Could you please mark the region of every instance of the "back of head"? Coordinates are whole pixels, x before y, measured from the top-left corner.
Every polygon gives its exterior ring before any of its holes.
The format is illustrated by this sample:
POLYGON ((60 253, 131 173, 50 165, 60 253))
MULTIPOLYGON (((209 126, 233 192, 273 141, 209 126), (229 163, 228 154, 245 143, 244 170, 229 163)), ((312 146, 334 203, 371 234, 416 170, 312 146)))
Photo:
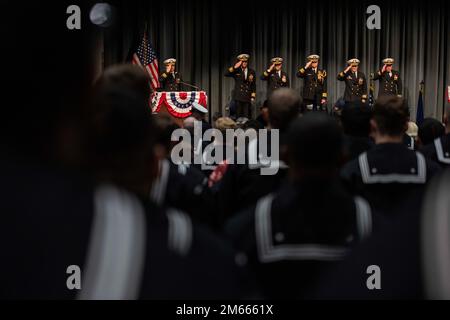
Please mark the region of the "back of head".
POLYGON ((173 132, 180 127, 175 123, 173 119, 169 114, 163 113, 158 113, 151 116, 154 118, 155 126, 157 131, 155 134, 156 144, 165 148, 166 156, 170 152, 173 146, 174 142, 172 142, 171 137, 173 132))
POLYGON ((228 117, 219 117, 215 122, 215 128, 221 131, 221 132, 225 132, 228 129, 236 129, 237 126, 235 121, 228 117))
POLYGON ((141 67, 131 64, 121 64, 119 65, 112 66, 105 70, 103 74, 100 79, 96 82, 95 90, 101 90, 106 88, 110 88, 114 86, 120 87, 124 89, 127 89, 135 94, 141 95, 143 99, 149 99, 150 95, 150 91, 149 78, 147 74, 143 71, 141 67))
POLYGON ((341 121, 345 134, 355 137, 368 137, 370 133, 370 120, 372 116, 372 111, 369 107, 362 105, 347 105, 342 111, 341 117, 341 121))
POLYGON ((420 124, 419 129, 418 135, 423 146, 431 143, 437 138, 445 134, 445 128, 441 122, 433 118, 427 118, 420 124))
POLYGON ((269 98, 267 103, 269 115, 269 119, 270 125, 272 129, 278 129, 282 132, 286 131, 292 121, 298 117, 301 104, 301 99, 299 93, 292 89, 282 88, 273 92, 269 98))
POLYGON ((336 121, 329 116, 322 113, 309 113, 304 116, 295 120, 291 125, 287 133, 287 141, 289 160, 290 166, 295 170, 301 170, 307 175, 312 175, 326 173, 334 170, 338 167, 342 154, 342 146, 343 142, 341 129, 336 121))
POLYGON ((376 122, 380 134, 390 136, 398 136, 402 135, 406 132, 409 119, 409 110, 405 100, 401 98, 394 96, 385 96, 378 99, 374 107, 372 119, 376 122))
POLYGON ((151 182, 154 173, 149 169, 154 162, 154 146, 156 130, 146 95, 142 93, 138 81, 129 81, 130 72, 136 72, 136 79, 140 79, 137 71, 132 70, 128 67, 116 67, 106 70, 96 85, 92 105, 92 111, 89 129, 93 164, 97 174, 101 179, 108 180, 137 192, 136 186, 151 182), (123 77, 120 76, 123 71, 123 77))
POLYGON ((93 99, 93 104, 91 109, 92 115, 90 119, 95 122, 100 130, 106 130, 110 133, 104 136, 105 140, 104 142, 115 148, 132 148, 147 140, 146 131, 153 126, 148 97, 149 97, 149 88, 148 79, 144 71, 140 68, 131 64, 113 66, 105 70, 94 86, 93 99))

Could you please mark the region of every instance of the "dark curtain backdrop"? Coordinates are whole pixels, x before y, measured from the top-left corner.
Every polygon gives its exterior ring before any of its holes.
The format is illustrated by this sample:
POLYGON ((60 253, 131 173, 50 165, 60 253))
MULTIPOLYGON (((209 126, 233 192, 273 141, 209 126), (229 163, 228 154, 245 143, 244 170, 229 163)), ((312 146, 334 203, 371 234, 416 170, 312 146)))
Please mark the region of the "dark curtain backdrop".
MULTIPOLYGON (((361 61, 360 70, 368 75, 380 67, 382 59, 388 56, 396 58, 395 68, 400 70, 404 84, 404 93, 410 107, 412 118, 415 119, 420 80, 425 80, 425 115, 441 119, 446 100, 445 89, 450 83, 450 29, 449 14, 450 6, 448 1, 424 1, 417 3, 410 1, 298 1, 276 0, 269 4, 253 0, 241 1, 188 0, 156 1, 131 1, 117 0, 113 2, 119 10, 120 20, 114 29, 105 31, 105 40, 104 62, 108 65, 126 60, 133 40, 146 23, 161 64, 165 58, 174 57, 178 59, 178 67, 185 81, 199 86, 208 93, 210 114, 219 111, 223 112, 229 101, 234 80, 223 77, 225 69, 235 62, 235 55, 248 52, 251 56, 250 66, 260 74, 267 68, 270 58, 277 55, 286 59, 285 68, 290 76, 292 88, 301 89, 302 81, 294 76, 298 68, 304 65, 306 56, 316 52, 322 57, 321 64, 328 74, 329 102, 333 103, 343 94, 344 84, 336 80, 337 74, 345 68, 347 59, 357 56, 361 61), (366 9, 372 3, 381 7, 381 30, 368 30, 366 26, 366 9)), ((266 98, 266 83, 257 81, 257 106, 266 98)))

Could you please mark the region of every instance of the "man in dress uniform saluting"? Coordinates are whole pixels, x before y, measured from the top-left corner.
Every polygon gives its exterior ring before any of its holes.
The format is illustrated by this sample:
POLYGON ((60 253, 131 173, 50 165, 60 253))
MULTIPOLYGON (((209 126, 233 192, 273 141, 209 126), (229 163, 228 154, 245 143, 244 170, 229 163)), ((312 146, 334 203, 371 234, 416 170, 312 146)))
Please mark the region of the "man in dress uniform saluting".
POLYGON ((160 76, 159 80, 161 85, 161 90, 164 91, 181 91, 181 76, 175 69, 176 63, 176 59, 172 58, 169 58, 164 61, 165 68, 165 72, 163 72, 160 76))
POLYGON ((364 73, 358 70, 360 62, 356 57, 347 61, 348 67, 338 75, 337 79, 340 81, 345 81, 345 88, 344 99, 346 103, 361 102, 366 104, 367 98, 367 83, 366 78, 364 73))
POLYGON ((393 70, 394 58, 387 58, 383 60, 383 67, 378 71, 374 75, 374 80, 380 80, 380 85, 378 97, 389 95, 396 95, 400 97, 402 96, 402 83, 399 71, 393 70))
POLYGON ((255 102, 256 96, 256 74, 254 70, 248 67, 248 61, 250 57, 248 54, 240 54, 237 58, 235 65, 230 67, 225 74, 226 77, 233 77, 235 80, 235 86, 233 96, 233 100, 235 100, 236 106, 236 118, 245 117, 250 118, 251 114, 251 104, 255 102))
POLYGON ((268 81, 267 88, 267 97, 269 97, 272 93, 275 90, 282 87, 289 87, 289 79, 286 72, 282 70, 283 63, 283 59, 280 57, 276 57, 271 59, 271 66, 265 71, 261 77, 261 80, 268 81))
POLYGON ((324 111, 327 100, 327 85, 326 80, 327 74, 325 70, 318 69, 318 64, 320 57, 314 54, 307 57, 308 61, 305 67, 300 68, 296 76, 304 79, 303 96, 303 108, 310 111, 319 109, 324 111))

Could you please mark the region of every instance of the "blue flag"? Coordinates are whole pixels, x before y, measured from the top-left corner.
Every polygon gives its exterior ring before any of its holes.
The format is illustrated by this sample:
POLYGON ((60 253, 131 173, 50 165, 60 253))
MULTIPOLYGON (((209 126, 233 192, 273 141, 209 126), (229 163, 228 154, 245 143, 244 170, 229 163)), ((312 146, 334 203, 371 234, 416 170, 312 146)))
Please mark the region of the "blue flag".
POLYGON ((418 101, 416 117, 416 123, 418 126, 422 124, 424 120, 424 114, 423 95, 423 89, 424 83, 423 80, 420 84, 420 89, 418 101))
POLYGON ((373 108, 375 102, 374 97, 375 87, 373 77, 374 79, 374 73, 371 73, 370 76, 369 93, 369 97, 368 101, 370 109, 371 108, 373 108))

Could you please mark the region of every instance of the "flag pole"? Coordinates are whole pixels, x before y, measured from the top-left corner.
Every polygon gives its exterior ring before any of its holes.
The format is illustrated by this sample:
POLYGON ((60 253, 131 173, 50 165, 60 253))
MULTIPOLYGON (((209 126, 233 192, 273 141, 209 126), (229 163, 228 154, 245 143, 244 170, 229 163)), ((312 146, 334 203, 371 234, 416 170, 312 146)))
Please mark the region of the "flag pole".
POLYGON ((419 95, 416 113, 416 124, 420 126, 421 125, 424 119, 424 100, 423 102, 424 96, 424 81, 423 79, 420 83, 419 90, 419 95))

